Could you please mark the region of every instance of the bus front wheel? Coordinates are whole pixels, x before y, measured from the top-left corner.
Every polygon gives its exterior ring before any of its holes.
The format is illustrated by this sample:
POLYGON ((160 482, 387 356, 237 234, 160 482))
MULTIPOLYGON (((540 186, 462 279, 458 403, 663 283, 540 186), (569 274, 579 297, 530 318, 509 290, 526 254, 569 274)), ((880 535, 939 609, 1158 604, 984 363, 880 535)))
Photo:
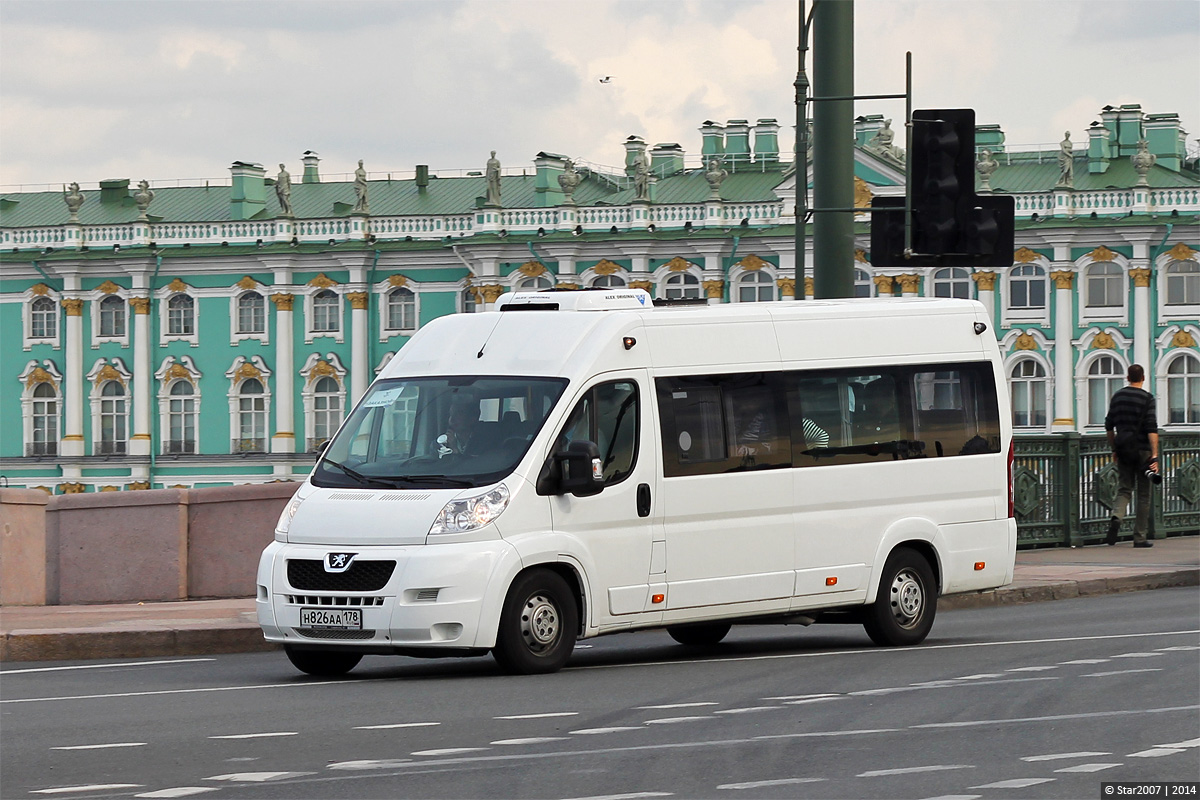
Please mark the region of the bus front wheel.
POLYGON ((937 592, 931 567, 923 556, 910 548, 897 548, 888 558, 883 571, 875 602, 867 608, 864 626, 871 640, 882 646, 904 646, 917 644, 925 639, 933 624, 937 606, 937 592))
POLYGON ((518 577, 510 589, 502 611, 493 657, 507 672, 518 674, 534 674, 555 672, 565 665, 574 647, 578 631, 578 611, 572 590, 561 576, 547 569, 534 569, 518 577))
POLYGON ((667 632, 671 638, 680 644, 693 647, 713 646, 722 641, 731 629, 731 624, 715 622, 709 623, 673 626, 667 626, 667 632))
POLYGON ((361 653, 330 651, 321 651, 297 649, 289 645, 285 645, 285 653, 292 664, 300 671, 310 675, 325 677, 335 677, 343 675, 351 671, 360 661, 362 657, 361 653))

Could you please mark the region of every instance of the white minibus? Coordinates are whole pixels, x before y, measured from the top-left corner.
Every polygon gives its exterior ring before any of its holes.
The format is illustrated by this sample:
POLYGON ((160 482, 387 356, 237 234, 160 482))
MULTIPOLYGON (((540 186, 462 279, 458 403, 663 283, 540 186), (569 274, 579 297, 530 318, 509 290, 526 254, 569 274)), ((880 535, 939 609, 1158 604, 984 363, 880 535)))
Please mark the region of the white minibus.
POLYGON ((423 327, 389 362, 345 421, 281 516, 257 572, 257 615, 267 640, 281 643, 295 668, 314 675, 345 674, 366 654, 461 656, 492 653, 503 668, 514 673, 548 673, 564 666, 577 640, 622 631, 663 628, 683 646, 715 646, 736 623, 857 622, 881 646, 921 643, 933 624, 938 595, 991 589, 1012 581, 1017 536, 1011 506, 1012 433, 1001 356, 984 307, 976 301, 948 299, 885 299, 658 306, 641 289, 520 292, 500 297, 495 311, 442 317, 423 327))

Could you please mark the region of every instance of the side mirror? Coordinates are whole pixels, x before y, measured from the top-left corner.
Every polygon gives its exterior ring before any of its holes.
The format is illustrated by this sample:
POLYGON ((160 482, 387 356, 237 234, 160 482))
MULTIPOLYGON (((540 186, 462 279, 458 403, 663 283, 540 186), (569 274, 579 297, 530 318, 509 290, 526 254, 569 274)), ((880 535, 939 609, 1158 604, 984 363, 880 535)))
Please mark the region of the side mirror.
POLYGON ((578 497, 592 496, 601 492, 604 486, 603 467, 597 445, 590 440, 572 441, 566 449, 552 454, 545 464, 537 482, 538 493, 545 495, 571 494, 578 497))
POLYGON ((330 443, 331 439, 326 439, 316 446, 316 453, 319 455, 323 455, 327 449, 330 443))

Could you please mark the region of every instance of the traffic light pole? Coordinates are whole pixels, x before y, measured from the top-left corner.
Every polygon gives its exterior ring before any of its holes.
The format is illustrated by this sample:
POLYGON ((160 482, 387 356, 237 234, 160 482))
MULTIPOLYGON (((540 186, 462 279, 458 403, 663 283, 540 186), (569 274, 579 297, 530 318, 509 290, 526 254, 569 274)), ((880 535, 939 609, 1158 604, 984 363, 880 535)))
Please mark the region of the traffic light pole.
MULTIPOLYGON (((854 249, 853 216, 842 213, 824 213, 825 209, 852 207, 854 190, 853 176, 853 109, 854 73, 853 0, 816 0, 813 11, 814 47, 814 96, 827 101, 814 104, 814 149, 819 156, 813 164, 814 244, 814 297, 819 298, 850 297, 853 293, 853 257, 854 249)), ((797 295, 804 291, 802 276, 796 287, 797 295)), ((798 170, 798 181, 805 178, 798 170)))

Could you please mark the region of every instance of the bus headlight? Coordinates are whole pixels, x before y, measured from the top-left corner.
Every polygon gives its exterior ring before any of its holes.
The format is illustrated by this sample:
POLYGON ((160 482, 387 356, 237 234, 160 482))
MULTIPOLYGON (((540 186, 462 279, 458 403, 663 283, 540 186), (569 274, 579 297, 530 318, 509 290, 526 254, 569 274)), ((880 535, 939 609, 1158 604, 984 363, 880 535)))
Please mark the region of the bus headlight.
POLYGON ((430 534, 458 533, 471 531, 482 527, 495 520, 507 506, 511 494, 505 485, 501 484, 484 494, 454 500, 446 504, 436 517, 429 531, 430 534))
POLYGON ((291 523, 302 500, 298 495, 291 499, 281 514, 275 528, 275 539, 278 541, 285 541, 291 523))

